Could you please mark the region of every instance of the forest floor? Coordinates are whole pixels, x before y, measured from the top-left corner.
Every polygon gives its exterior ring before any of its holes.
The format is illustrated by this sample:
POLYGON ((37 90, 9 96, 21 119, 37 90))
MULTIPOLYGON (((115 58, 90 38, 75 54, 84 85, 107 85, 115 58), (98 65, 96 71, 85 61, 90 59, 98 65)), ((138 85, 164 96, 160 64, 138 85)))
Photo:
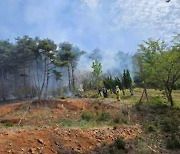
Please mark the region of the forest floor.
MULTIPOLYGON (((138 92, 135 91, 135 96, 124 96, 119 103, 113 96, 107 99, 99 98, 72 98, 51 100, 33 101, 19 102, 0 105, 0 154, 5 154, 9 153, 16 154, 47 154, 56 153, 60 154, 81 153, 101 153, 103 154, 108 153, 112 154, 119 153, 140 153, 144 154, 153 153, 172 153, 176 154, 180 153, 178 141, 180 133, 179 127, 180 125, 180 109, 178 106, 171 108, 165 103, 160 102, 159 93, 154 92, 158 95, 151 97, 150 101, 155 102, 156 103, 146 103, 139 105, 136 103, 138 99, 138 92)), ((180 92, 175 92, 176 98, 176 103, 177 105, 180 96, 180 92)))

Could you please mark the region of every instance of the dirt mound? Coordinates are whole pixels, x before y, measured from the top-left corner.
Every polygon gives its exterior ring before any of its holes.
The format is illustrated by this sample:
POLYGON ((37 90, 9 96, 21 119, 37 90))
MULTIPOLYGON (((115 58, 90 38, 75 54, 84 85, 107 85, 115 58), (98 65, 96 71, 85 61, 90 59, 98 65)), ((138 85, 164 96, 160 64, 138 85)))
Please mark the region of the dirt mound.
MULTIPOLYGON (((100 128, 89 127, 85 129, 81 129, 84 122, 84 126, 89 123, 86 121, 82 121, 82 113, 86 113, 86 110, 91 111, 93 115, 101 115, 101 113, 105 111, 110 113, 115 114, 116 110, 118 113, 120 109, 100 102, 84 99, 65 99, 63 100, 45 100, 37 101, 39 100, 32 101, 34 102, 6 105, 2 106, 0 110, 4 111, 8 108, 8 112, 4 112, 4 115, 0 119, 0 124, 3 128, 5 123, 17 124, 22 117, 22 122, 20 127, 13 127, 16 125, 8 125, 0 131, 0 154, 13 153, 28 153, 32 154, 39 153, 49 154, 54 153, 65 153, 63 154, 72 153, 98 153, 97 149, 103 153, 107 153, 102 151, 102 146, 112 144, 117 137, 121 136, 125 138, 125 140, 132 140, 141 133, 141 128, 138 126, 134 127, 130 126, 118 126, 115 128, 108 126, 104 125, 100 128), (72 123, 71 127, 67 126, 72 123), (32 106, 29 108, 27 107, 32 106)), ((94 122, 98 123, 98 121, 94 121, 94 122)))
POLYGON ((33 107, 46 107, 55 108, 57 105, 59 101, 55 100, 45 99, 41 99, 43 100, 36 100, 32 101, 31 107, 32 106, 33 107))
POLYGON ((18 123, 20 120, 20 118, 3 118, 5 119, 0 119, 0 123, 5 123, 18 124, 18 123))
POLYGON ((0 135, 0 154, 13 153, 49 153, 47 154, 56 153, 89 153, 96 152, 96 148, 99 147, 104 146, 105 142, 107 144, 111 144, 118 136, 122 136, 127 140, 132 140, 138 135, 141 133, 141 129, 138 126, 134 127, 127 127, 123 126, 125 127, 118 127, 117 129, 109 128, 99 128, 89 129, 85 130, 77 128, 78 129, 60 128, 58 127, 54 128, 50 127, 39 129, 32 131, 22 130, 11 132, 2 132, 0 135))
POLYGON ((67 109, 71 110, 75 110, 82 109, 90 107, 90 104, 87 102, 83 100, 79 99, 75 99, 71 100, 73 99, 63 100, 56 100, 44 99, 42 100, 36 100, 32 101, 32 107, 42 107, 57 108, 61 108, 62 106, 66 108, 67 109))
POLYGON ((0 115, 2 116, 14 111, 18 110, 25 107, 30 103, 28 102, 20 102, 22 103, 9 104, 1 106, 0 107, 0 115))

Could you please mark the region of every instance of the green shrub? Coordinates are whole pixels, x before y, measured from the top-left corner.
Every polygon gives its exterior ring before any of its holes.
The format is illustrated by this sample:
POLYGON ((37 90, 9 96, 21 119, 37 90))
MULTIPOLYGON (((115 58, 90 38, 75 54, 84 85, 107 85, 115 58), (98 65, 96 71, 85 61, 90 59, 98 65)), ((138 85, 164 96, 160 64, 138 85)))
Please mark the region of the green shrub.
POLYGON ((140 103, 136 103, 135 105, 135 109, 138 111, 142 111, 142 104, 140 103))
POLYGON ((154 96, 156 97, 151 97, 150 100, 150 104, 152 108, 157 109, 161 109, 168 108, 168 102, 163 99, 163 98, 159 96, 154 96))
POLYGON ((154 124, 149 124, 147 128, 147 131, 150 132, 155 132, 157 128, 156 127, 154 124))
POLYGON ((113 123, 119 124, 120 123, 120 119, 119 116, 117 117, 115 117, 113 121, 115 122, 113 123))
POLYGON ((122 150, 118 150, 118 149, 114 147, 110 147, 108 153, 111 154, 123 154, 128 153, 126 151, 122 150))
POLYGON ((129 122, 129 120, 127 116, 123 116, 117 115, 113 120, 114 123, 117 124, 128 124, 129 122))
POLYGON ((169 139, 168 137, 167 144, 167 148, 170 149, 180 149, 180 137, 177 135, 172 135, 169 139))
POLYGON ((5 127, 13 127, 13 124, 11 122, 7 122, 2 125, 5 127))
POLYGON ((95 104, 94 107, 95 110, 98 110, 99 109, 99 105, 97 104, 95 104))
POLYGON ((125 150, 125 143, 123 139, 123 138, 118 137, 115 141, 114 143, 116 148, 119 150, 125 150))
POLYGON ((150 102, 154 104, 162 104, 163 102, 163 101, 162 97, 158 96, 155 96, 150 98, 150 102))
POLYGON ((73 126, 73 121, 69 120, 64 120, 61 125, 66 127, 67 126, 73 126))
POLYGON ((109 149, 109 154, 116 154, 115 149, 111 147, 109 149))
POLYGON ((113 144, 109 146, 109 148, 108 153, 111 154, 123 154, 128 152, 126 148, 125 147, 126 143, 124 141, 122 137, 118 137, 114 142, 113 144))
POLYGON ((98 94, 94 94, 90 95, 90 98, 98 98, 99 97, 98 94))
POLYGON ((129 122, 129 121, 128 117, 122 117, 121 119, 121 123, 124 124, 128 124, 129 122))
POLYGON ((81 118, 84 120, 89 121, 93 119, 94 117, 94 115, 91 111, 87 110, 88 111, 84 111, 82 114, 81 118))
POLYGON ((167 118, 162 121, 161 124, 161 129, 165 132, 169 132, 174 133, 178 132, 178 127, 180 123, 180 121, 178 117, 176 116, 168 118, 167 118))
POLYGON ((108 121, 109 120, 111 116, 110 117, 110 113, 106 112, 103 112, 99 115, 98 120, 101 121, 108 121))
POLYGON ((66 99, 67 97, 63 95, 57 97, 60 99, 66 99))
POLYGON ((127 109, 123 109, 122 111, 122 115, 127 116, 128 116, 128 112, 127 109))

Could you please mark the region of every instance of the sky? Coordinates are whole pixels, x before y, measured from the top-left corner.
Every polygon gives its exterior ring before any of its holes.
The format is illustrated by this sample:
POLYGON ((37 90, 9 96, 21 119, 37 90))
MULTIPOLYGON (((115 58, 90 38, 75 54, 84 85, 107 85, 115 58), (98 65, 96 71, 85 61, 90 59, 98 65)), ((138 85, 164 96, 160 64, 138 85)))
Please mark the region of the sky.
POLYGON ((18 36, 28 35, 32 37, 38 36, 41 38, 49 38, 53 40, 57 43, 67 41, 86 51, 91 51, 96 48, 100 48, 106 56, 106 58, 113 58, 113 56, 118 51, 122 51, 126 53, 133 53, 137 51, 138 45, 149 38, 160 38, 169 41, 174 34, 180 32, 180 0, 173 0, 169 3, 165 2, 165 0, 0 0, 0 39, 10 39, 11 42, 18 36))

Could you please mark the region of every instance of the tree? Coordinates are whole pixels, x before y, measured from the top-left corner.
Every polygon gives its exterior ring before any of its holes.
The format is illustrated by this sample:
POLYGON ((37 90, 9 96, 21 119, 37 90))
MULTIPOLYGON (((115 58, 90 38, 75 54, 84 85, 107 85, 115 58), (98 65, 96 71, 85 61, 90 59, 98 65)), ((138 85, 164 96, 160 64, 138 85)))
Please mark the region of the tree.
POLYGON ((151 87, 156 87, 164 90, 168 101, 171 105, 172 106, 174 106, 174 102, 172 96, 172 91, 178 81, 179 81, 180 77, 180 49, 177 45, 173 45, 173 47, 167 48, 167 47, 164 42, 149 40, 149 41, 142 45, 140 45, 139 56, 138 54, 139 67, 141 70, 141 76, 145 84, 151 87))
POLYGON ((166 96, 172 107, 173 105, 174 107, 174 102, 172 96, 172 91, 174 88, 176 84, 180 78, 180 50, 173 48, 172 50, 168 51, 166 51, 157 56, 157 60, 155 66, 154 64, 154 69, 156 69, 152 71, 152 75, 151 82, 157 85, 160 89, 164 89, 165 91, 166 96))
POLYGON ((6 100, 7 94, 5 83, 5 78, 7 81, 7 76, 10 72, 14 70, 15 66, 16 65, 11 65, 11 63, 10 63, 12 59, 13 51, 14 47, 11 43, 10 44, 8 40, 4 40, 6 41, 0 41, 0 76, 1 84, 0 82, 1 92, 1 96, 4 102, 6 100))
POLYGON ((56 45, 52 40, 48 39, 43 39, 45 40, 40 40, 39 43, 38 48, 42 54, 44 61, 44 70, 42 83, 39 93, 39 99, 41 99, 42 93, 44 89, 45 86, 45 96, 46 98, 47 96, 48 87, 49 83, 50 74, 51 72, 49 71, 52 71, 51 66, 52 68, 52 64, 54 53, 56 49, 56 45), (46 84, 46 88, 45 85, 45 83, 46 84))
MULTIPOLYGON (((128 69, 126 70, 124 70, 122 79, 123 83, 123 87, 130 90, 131 95, 133 95, 132 86, 132 80, 128 69)), ((123 93, 124 93, 124 92, 123 91, 123 93)))
POLYGON ((113 82, 114 82, 112 78, 112 76, 107 76, 109 77, 105 77, 103 80, 103 83, 106 88, 111 90, 112 92, 113 90, 113 82))
POLYGON ((67 64, 65 65, 67 68, 68 72, 68 76, 69 90, 75 89, 75 79, 74 72, 77 65, 77 63, 80 58, 80 56, 84 54, 85 52, 80 50, 78 47, 75 47, 71 44, 67 42, 63 42, 65 43, 61 43, 59 47, 60 47, 59 52, 58 50, 58 55, 63 62, 67 64))
POLYGON ((92 73, 95 80, 95 83, 97 87, 97 91, 99 89, 100 81, 100 77, 102 73, 102 65, 99 61, 95 60, 92 64, 92 69, 93 69, 92 73))
POLYGON ((18 73, 23 84, 22 84, 20 88, 24 95, 23 97, 27 98, 32 88, 34 89, 31 84, 30 73, 33 66, 33 62, 35 58, 35 51, 37 50, 37 46, 36 41, 32 38, 28 36, 24 36, 21 38, 22 37, 17 37, 16 39, 15 50, 15 54, 14 58, 11 62, 12 64, 16 64, 17 66, 18 73))
POLYGON ((114 80, 114 85, 113 83, 114 90, 115 92, 115 87, 118 86, 123 92, 124 93, 123 83, 122 82, 120 78, 119 77, 115 77, 114 80))
POLYGON ((70 61, 71 70, 72 76, 72 86, 74 90, 75 88, 75 77, 74 72, 77 65, 77 61, 78 62, 80 58, 85 52, 80 50, 78 47, 72 47, 71 54, 72 55, 70 61))
POLYGON ((71 44, 67 42, 63 42, 65 43, 61 43, 59 46, 60 48, 59 52, 59 56, 62 61, 66 62, 66 64, 68 72, 69 90, 71 90, 71 79, 70 64, 71 60, 73 56, 71 52, 72 48, 72 44, 71 44))

